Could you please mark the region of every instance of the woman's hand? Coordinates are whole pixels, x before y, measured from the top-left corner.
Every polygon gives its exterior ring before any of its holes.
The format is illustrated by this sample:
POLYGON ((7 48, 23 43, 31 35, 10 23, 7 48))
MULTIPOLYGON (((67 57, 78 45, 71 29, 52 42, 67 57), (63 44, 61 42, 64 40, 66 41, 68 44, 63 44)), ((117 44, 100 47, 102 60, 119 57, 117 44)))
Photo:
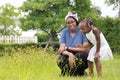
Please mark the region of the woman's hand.
POLYGON ((71 53, 69 53, 69 66, 72 68, 76 66, 75 58, 77 58, 71 53))
POLYGON ((64 47, 60 47, 58 51, 59 54, 62 54, 65 49, 64 47))

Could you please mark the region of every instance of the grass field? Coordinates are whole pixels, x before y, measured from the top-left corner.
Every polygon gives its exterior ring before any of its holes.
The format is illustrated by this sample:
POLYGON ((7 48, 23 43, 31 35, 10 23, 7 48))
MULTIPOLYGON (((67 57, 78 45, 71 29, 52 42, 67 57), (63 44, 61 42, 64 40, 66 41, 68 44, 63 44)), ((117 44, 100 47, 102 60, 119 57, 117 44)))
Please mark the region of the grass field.
MULTIPOLYGON (((25 49, 19 49, 15 50, 13 49, 9 50, 13 53, 4 52, 0 52, 5 55, 3 56, 1 56, 0 59, 0 80, 119 80, 120 78, 120 55, 115 55, 113 60, 107 61, 102 61, 103 72, 102 70, 103 75, 102 78, 97 78, 96 73, 95 71, 95 76, 94 78, 90 78, 88 75, 80 77, 66 77, 68 76, 63 77, 59 77, 60 71, 61 70, 57 67, 56 62, 57 54, 54 52, 45 52, 41 49, 33 48, 27 48, 25 49)), ((87 72, 89 71, 87 70, 86 70, 87 72)))

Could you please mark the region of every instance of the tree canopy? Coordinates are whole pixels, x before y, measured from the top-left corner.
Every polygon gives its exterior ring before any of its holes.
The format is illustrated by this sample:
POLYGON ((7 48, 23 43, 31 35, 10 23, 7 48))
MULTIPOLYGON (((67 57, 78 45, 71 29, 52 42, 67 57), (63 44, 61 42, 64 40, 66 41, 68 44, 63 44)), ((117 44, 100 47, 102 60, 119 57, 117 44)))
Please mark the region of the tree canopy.
POLYGON ((24 30, 34 29, 41 30, 45 32, 52 37, 52 36, 54 37, 58 36, 55 34, 57 33, 62 29, 60 28, 65 27, 65 19, 64 19, 67 13, 70 11, 78 14, 80 20, 81 19, 82 19, 86 17, 94 16, 98 16, 99 15, 100 17, 100 12, 97 8, 93 7, 91 7, 92 5, 90 1, 91 0, 74 0, 74 5, 71 4, 70 0, 29 0, 25 1, 21 8, 21 11, 22 9, 23 13, 27 13, 27 15, 26 15, 20 19, 21 21, 21 25, 20 27, 24 30))
POLYGON ((16 32, 14 29, 16 27, 16 23, 15 22, 16 16, 17 18, 19 14, 19 10, 18 10, 13 6, 10 4, 5 4, 7 5, 0 6, 0 26, 1 26, 0 30, 0 34, 3 35, 16 35, 17 34, 18 35, 19 34, 17 30, 16 32))
POLYGON ((50 29, 50 30, 54 29, 57 30, 59 29, 61 24, 65 23, 64 20, 64 18, 68 11, 70 11, 78 13, 80 19, 81 18, 84 16, 89 15, 91 14, 87 12, 91 12, 93 8, 91 8, 91 4, 90 0, 76 0, 75 3, 77 3, 73 6, 68 3, 70 3, 69 0, 29 0, 25 2, 24 3, 21 8, 23 11, 24 12, 28 12, 28 15, 27 15, 21 19, 22 24, 21 27, 23 30, 34 29, 39 29, 39 28, 43 30, 47 30, 46 31, 50 29))
POLYGON ((119 12, 118 10, 118 17, 120 17, 120 0, 105 0, 105 3, 109 5, 107 6, 114 5, 113 9, 114 9, 118 8, 119 12))

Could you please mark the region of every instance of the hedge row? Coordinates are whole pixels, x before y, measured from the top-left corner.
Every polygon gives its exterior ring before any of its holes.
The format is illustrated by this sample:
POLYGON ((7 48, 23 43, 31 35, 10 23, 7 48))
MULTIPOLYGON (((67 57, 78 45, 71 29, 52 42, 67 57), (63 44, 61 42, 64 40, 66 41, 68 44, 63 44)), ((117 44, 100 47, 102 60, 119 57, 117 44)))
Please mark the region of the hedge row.
POLYGON ((16 49, 20 48, 33 47, 39 47, 39 44, 37 43, 25 43, 23 44, 0 44, 0 51, 4 51, 7 47, 7 49, 11 48, 16 49))

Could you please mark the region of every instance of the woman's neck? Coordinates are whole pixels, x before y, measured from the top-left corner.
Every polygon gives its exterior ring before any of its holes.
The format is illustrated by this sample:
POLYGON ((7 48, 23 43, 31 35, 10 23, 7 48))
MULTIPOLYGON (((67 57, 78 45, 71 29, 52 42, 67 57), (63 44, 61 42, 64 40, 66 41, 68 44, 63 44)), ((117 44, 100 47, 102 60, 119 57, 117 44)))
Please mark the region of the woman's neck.
POLYGON ((74 37, 77 31, 77 28, 76 30, 72 30, 71 32, 71 36, 74 37))

